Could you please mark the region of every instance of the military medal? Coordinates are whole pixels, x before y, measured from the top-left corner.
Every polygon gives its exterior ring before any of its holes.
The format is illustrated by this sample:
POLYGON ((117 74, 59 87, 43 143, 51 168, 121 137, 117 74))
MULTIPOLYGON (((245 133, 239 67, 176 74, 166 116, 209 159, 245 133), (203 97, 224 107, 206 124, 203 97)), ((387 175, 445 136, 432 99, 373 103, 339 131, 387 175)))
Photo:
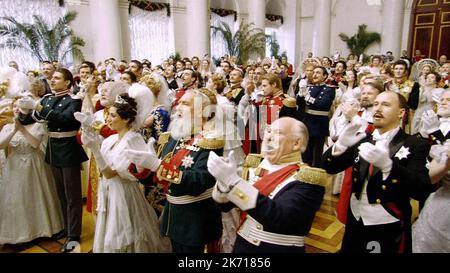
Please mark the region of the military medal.
POLYGON ((188 155, 183 158, 181 166, 182 166, 186 169, 191 168, 191 167, 194 163, 193 157, 189 155, 188 155))

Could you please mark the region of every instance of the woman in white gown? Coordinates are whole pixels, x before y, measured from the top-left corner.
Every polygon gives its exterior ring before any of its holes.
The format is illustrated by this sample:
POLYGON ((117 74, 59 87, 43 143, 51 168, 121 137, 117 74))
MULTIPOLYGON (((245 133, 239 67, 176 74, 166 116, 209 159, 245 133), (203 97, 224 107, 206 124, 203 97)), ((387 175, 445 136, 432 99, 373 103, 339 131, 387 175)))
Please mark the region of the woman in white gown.
MULTIPOLYGON (((24 126, 17 121, 4 126, 0 134, 0 148, 6 151, 7 157, 0 181, 0 245, 7 244, 15 244, 28 242, 40 237, 49 237, 61 231, 64 227, 62 210, 59 202, 54 179, 49 166, 44 160, 44 154, 40 147, 46 133, 44 125, 40 123, 36 123, 24 126)), ((18 115, 18 110, 14 106, 14 113, 18 115)))
POLYGON ((413 253, 450 253, 450 215, 449 211, 450 205, 450 161, 449 157, 450 152, 449 147, 449 139, 445 145, 434 145, 430 152, 430 156, 437 155, 434 160, 429 164, 430 176, 432 183, 440 182, 440 187, 433 193, 429 196, 419 216, 418 220, 414 223, 412 231, 413 249, 413 253))
POLYGON ((93 252, 104 252, 108 253, 117 252, 141 253, 156 252, 170 252, 170 241, 160 236, 158 220, 155 212, 146 199, 138 183, 138 179, 129 172, 130 161, 123 156, 124 150, 128 148, 142 150, 148 149, 141 135, 130 130, 137 113, 136 101, 125 94, 117 97, 116 101, 111 108, 107 122, 111 129, 116 130, 118 134, 110 136, 103 141, 100 149, 93 135, 88 132, 83 132, 82 139, 84 144, 91 149, 96 159, 99 168, 103 175, 99 185, 98 193, 97 218, 94 241, 93 252))

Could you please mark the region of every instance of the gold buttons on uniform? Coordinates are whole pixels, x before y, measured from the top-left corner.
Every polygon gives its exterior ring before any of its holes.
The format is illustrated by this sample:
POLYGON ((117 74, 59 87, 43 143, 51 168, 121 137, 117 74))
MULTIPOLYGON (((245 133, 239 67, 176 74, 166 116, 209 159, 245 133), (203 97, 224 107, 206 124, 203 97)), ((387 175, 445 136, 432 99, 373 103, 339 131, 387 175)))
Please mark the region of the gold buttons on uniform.
POLYGON ((382 185, 382 190, 386 190, 388 188, 384 185, 382 185))
POLYGON ((376 203, 379 204, 381 204, 381 200, 380 199, 376 199, 376 203))
POLYGON ((330 162, 332 161, 331 158, 328 158, 327 161, 330 162))
POLYGON ((396 179, 392 179, 392 183, 394 184, 398 183, 398 180, 396 179))
POLYGON ((257 227, 255 227, 259 230, 263 229, 262 228, 262 226, 261 225, 257 225, 257 227))
POLYGON ((255 239, 254 238, 253 243, 257 244, 259 242, 257 241, 259 240, 255 239))

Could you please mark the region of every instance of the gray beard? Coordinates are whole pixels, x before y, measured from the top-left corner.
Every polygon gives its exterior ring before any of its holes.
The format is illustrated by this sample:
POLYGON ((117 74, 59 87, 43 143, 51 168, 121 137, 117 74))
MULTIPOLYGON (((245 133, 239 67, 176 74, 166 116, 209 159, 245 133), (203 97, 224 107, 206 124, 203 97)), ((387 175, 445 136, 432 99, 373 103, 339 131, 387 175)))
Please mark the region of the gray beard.
POLYGON ((179 117, 172 120, 169 126, 169 130, 171 135, 173 139, 178 140, 179 140, 186 137, 191 136, 192 132, 192 126, 191 121, 192 120, 181 117, 179 117))

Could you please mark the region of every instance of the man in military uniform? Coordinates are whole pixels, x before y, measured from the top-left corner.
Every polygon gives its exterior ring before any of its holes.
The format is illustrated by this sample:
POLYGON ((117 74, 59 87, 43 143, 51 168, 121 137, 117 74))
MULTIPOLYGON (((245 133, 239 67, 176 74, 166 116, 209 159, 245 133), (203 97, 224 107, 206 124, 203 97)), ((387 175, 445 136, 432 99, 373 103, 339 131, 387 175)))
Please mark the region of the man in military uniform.
POLYGON ((408 108, 407 112, 402 121, 402 129, 407 133, 412 133, 412 122, 414 115, 414 110, 418 109, 420 94, 420 83, 408 80, 408 76, 409 72, 408 65, 404 60, 399 60, 394 63, 394 80, 391 84, 387 86, 387 90, 393 91, 402 95, 406 99, 408 108))
POLYGON ((329 75, 325 67, 316 67, 313 72, 313 78, 312 85, 308 86, 308 88, 299 91, 297 98, 297 104, 300 109, 304 109, 303 121, 307 128, 310 134, 309 142, 306 150, 303 156, 305 162, 314 167, 320 166, 320 163, 323 151, 323 147, 326 139, 329 135, 329 123, 330 109, 332 106, 335 96, 335 88, 329 86, 324 83, 328 76, 329 75))
POLYGON ((24 111, 28 110, 33 110, 31 114, 25 115, 20 115, 19 119, 22 124, 28 124, 31 118, 37 120, 47 122, 49 139, 46 148, 45 161, 50 164, 57 184, 58 191, 64 215, 66 230, 68 238, 61 250, 63 252, 70 252, 74 242, 79 242, 81 233, 82 207, 81 180, 81 175, 80 171, 81 163, 88 159, 86 154, 81 145, 77 141, 76 136, 81 124, 74 118, 74 113, 81 110, 82 100, 70 97, 70 90, 73 85, 73 76, 69 70, 62 68, 58 68, 54 73, 50 83, 53 93, 45 96, 39 101, 35 102, 30 98, 23 98, 18 101, 18 106, 24 111))
POLYGON ((183 87, 173 91, 171 95, 169 92, 169 97, 172 102, 172 109, 173 109, 178 105, 179 101, 184 94, 189 90, 191 90, 195 89, 200 85, 201 77, 200 73, 197 72, 191 69, 184 69, 182 76, 182 81, 183 87))
POLYGON ((301 151, 305 150, 308 139, 308 132, 303 123, 292 118, 287 117, 276 120, 272 125, 268 127, 264 136, 262 156, 251 154, 247 157, 242 179, 237 174, 236 164, 231 155, 226 160, 211 152, 208 161, 208 170, 218 180, 212 194, 214 199, 225 210, 237 206, 242 210, 240 227, 238 228, 236 241, 234 245, 233 253, 259 253, 292 252, 301 253, 305 251, 304 241, 309 232, 316 212, 320 207, 323 198, 327 176, 324 170, 309 167, 301 161, 301 151))
POLYGON ((323 160, 323 167, 329 174, 335 174, 352 166, 352 193, 350 199, 345 232, 341 251, 345 253, 363 253, 374 251, 385 253, 411 252, 411 212, 410 197, 421 201, 425 198, 431 186, 426 163, 426 158, 430 149, 430 145, 419 136, 411 136, 405 133, 399 126, 399 122, 405 113, 406 102, 403 96, 394 92, 387 91, 378 95, 374 103, 373 112, 373 118, 375 130, 373 134, 367 136, 363 133, 358 133, 361 124, 353 123, 342 132, 337 141, 325 154, 323 160))
POLYGON ((186 93, 180 100, 169 129, 170 133, 162 134, 159 139, 159 145, 160 160, 152 153, 130 150, 126 150, 126 155, 133 163, 151 170, 156 173, 156 181, 167 185, 167 200, 161 222, 161 233, 171 239, 173 251, 177 253, 203 253, 206 243, 210 245, 217 242, 221 236, 222 230, 221 215, 220 211, 215 205, 211 196, 215 180, 213 176, 207 170, 207 162, 210 151, 223 154, 224 141, 218 138, 213 130, 205 130, 204 126, 211 115, 211 108, 216 102, 215 94, 211 93, 206 94, 206 89, 202 89, 205 94, 197 90, 186 93))
POLYGON ((243 77, 243 73, 241 70, 237 69, 233 69, 230 73, 230 85, 228 89, 225 94, 224 94, 227 99, 235 105, 237 106, 244 95, 245 91, 242 86, 243 77))
POLYGON ((262 92, 253 100, 248 94, 243 97, 239 106, 239 112, 242 113, 246 111, 245 108, 251 107, 255 107, 256 111, 249 112, 257 116, 249 116, 247 123, 248 129, 245 134, 244 138, 243 147, 245 153, 259 153, 260 151, 261 137, 267 125, 269 125, 280 117, 295 117, 297 112, 296 100, 285 95, 284 95, 280 78, 274 74, 267 74, 261 77, 261 88, 262 92))

